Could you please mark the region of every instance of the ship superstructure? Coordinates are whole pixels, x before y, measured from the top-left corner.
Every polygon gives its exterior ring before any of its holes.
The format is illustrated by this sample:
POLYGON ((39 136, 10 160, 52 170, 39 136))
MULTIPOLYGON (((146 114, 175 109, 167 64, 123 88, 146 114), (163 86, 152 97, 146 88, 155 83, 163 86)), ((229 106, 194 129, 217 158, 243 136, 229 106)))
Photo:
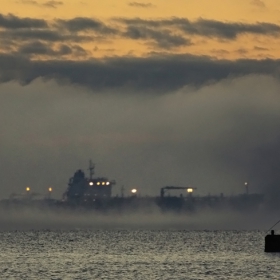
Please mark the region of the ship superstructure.
POLYGON ((105 177, 93 177, 94 173, 94 166, 90 160, 89 167, 90 174, 89 178, 86 177, 84 172, 80 169, 75 172, 73 177, 69 179, 68 187, 63 197, 69 202, 82 203, 88 202, 86 203, 94 202, 98 200, 110 199, 112 192, 112 187, 115 183, 115 181, 109 180, 105 177))
POLYGON ((88 178, 81 169, 77 170, 69 180, 68 185, 62 200, 53 199, 51 196, 53 188, 48 186, 48 192, 44 199, 35 199, 38 193, 31 190, 29 186, 25 188, 25 193, 21 195, 12 194, 9 199, 0 201, 0 206, 7 208, 12 207, 29 206, 46 207, 61 207, 71 209, 93 209, 102 212, 110 212, 119 213, 135 211, 143 211, 147 213, 153 212, 158 207, 163 212, 169 211, 182 212, 192 212, 203 209, 207 211, 210 209, 220 210, 225 209, 231 209, 241 211, 255 211, 263 207, 270 207, 269 198, 265 198, 264 194, 248 193, 248 182, 245 183, 246 191, 245 193, 233 196, 216 195, 199 196, 193 191, 198 188, 187 186, 167 186, 161 187, 159 196, 154 197, 140 195, 137 189, 132 188, 128 194, 124 195, 124 187, 121 188, 121 194, 112 195, 112 188, 115 183, 115 180, 109 180, 105 177, 94 177, 94 166, 90 160, 89 165, 89 174, 88 178), (172 194, 173 190, 181 191, 180 196, 172 194))

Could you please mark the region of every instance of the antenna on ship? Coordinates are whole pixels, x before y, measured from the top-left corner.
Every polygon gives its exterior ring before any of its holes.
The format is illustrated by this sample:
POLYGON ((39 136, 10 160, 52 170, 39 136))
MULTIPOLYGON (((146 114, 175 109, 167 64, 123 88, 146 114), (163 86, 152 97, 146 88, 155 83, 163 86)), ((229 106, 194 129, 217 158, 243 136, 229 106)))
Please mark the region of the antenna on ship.
POLYGON ((94 173, 94 165, 90 159, 89 164, 90 178, 91 181, 94 173))

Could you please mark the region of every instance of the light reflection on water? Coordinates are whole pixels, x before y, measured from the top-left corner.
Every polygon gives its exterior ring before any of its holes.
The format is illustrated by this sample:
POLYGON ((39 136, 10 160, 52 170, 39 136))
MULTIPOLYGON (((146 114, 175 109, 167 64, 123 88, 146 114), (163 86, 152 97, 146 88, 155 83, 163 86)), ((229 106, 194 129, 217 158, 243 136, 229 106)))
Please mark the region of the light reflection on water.
POLYGON ((279 279, 280 271, 279 265, 280 254, 270 254, 264 253, 264 233, 257 231, 205 231, 165 230, 66 230, 16 231, 4 232, 0 233, 0 263, 1 279, 279 279))

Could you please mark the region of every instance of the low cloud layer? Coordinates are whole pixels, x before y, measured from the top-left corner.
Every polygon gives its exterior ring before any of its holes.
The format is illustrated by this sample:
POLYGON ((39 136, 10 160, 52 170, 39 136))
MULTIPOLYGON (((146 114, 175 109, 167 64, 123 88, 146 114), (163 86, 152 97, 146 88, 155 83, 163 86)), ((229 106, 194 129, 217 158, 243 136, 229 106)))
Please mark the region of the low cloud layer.
POLYGON ((40 194, 46 192, 48 186, 53 186, 55 196, 60 197, 67 187, 68 178, 79 168, 86 170, 90 157, 96 164, 96 175, 109 177, 118 181, 113 193, 120 193, 121 186, 125 187, 127 192, 132 187, 138 187, 142 195, 159 195, 160 188, 167 185, 185 186, 190 184, 197 187, 199 194, 236 194, 244 192, 244 181, 250 181, 250 192, 260 192, 277 191, 280 182, 279 169, 280 162, 279 131, 280 97, 279 93, 280 85, 278 80, 269 75, 249 75, 238 78, 229 78, 197 88, 186 86, 158 95, 147 94, 143 91, 130 88, 114 89, 86 89, 78 86, 58 84, 52 80, 48 82, 38 79, 24 87, 13 81, 0 85, 0 118, 2 134, 0 141, 1 147, 0 156, 1 198, 7 197, 12 193, 22 193, 27 185, 40 194))
MULTIPOLYGON (((273 60, 269 59, 261 60, 254 60, 246 59, 234 61, 213 59, 206 56, 176 55, 159 54, 161 53, 142 58, 130 56, 124 57, 109 57, 102 59, 80 60, 49 60, 45 61, 33 60, 20 56, 14 55, 0 55, 0 82, 16 81, 26 85, 38 78, 42 78, 47 80, 54 79, 60 83, 67 83, 82 86, 96 91, 111 90, 118 92, 131 89, 131 93, 139 90, 146 94, 155 94, 164 93, 179 89, 187 85, 199 87, 205 85, 217 82, 227 78, 240 77, 247 75, 271 75, 279 80, 279 60, 273 60)), ((70 46, 64 44, 55 50, 49 49, 48 46, 42 43, 34 43, 21 46, 21 53, 38 52, 36 53, 65 54, 73 52, 82 55, 86 52, 78 46, 70 46)))

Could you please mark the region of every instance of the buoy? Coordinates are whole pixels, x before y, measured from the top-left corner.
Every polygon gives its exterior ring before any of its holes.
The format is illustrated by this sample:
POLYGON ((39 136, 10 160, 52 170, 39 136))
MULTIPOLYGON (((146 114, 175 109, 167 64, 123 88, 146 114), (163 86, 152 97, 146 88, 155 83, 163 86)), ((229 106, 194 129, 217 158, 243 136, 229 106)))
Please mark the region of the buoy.
POLYGON ((274 232, 274 230, 271 230, 271 234, 266 235, 265 238, 265 252, 280 252, 280 235, 276 235, 274 232))

